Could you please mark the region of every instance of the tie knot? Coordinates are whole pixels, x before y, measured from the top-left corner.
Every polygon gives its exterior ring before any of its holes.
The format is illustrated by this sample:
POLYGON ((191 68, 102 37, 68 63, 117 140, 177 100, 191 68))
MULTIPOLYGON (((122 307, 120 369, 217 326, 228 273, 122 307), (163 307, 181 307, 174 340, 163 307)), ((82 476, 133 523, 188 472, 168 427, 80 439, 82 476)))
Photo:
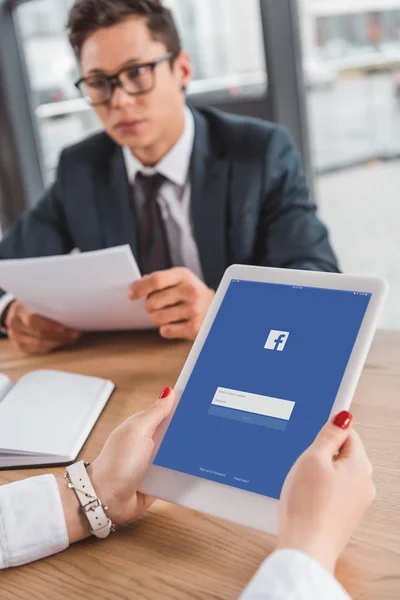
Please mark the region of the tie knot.
POLYGON ((141 172, 138 172, 135 180, 135 184, 139 186, 142 190, 146 199, 147 200, 156 198, 158 194, 161 187, 166 180, 164 176, 156 172, 154 175, 147 175, 141 172))

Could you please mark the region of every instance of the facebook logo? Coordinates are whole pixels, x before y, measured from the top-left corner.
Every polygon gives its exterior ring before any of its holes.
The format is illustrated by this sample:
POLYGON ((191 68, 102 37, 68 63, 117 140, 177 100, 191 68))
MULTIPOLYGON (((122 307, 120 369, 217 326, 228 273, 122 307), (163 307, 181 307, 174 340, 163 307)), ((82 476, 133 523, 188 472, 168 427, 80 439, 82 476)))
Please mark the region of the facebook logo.
POLYGON ((283 351, 285 347, 287 340, 289 336, 289 332, 278 331, 276 330, 271 330, 265 345, 264 348, 275 351, 283 351))

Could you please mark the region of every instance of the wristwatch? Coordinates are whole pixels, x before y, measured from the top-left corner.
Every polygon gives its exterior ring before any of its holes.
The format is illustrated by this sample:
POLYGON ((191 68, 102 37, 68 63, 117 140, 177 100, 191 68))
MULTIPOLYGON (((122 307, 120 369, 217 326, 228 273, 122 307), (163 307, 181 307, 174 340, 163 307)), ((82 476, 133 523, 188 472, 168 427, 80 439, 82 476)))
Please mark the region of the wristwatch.
POLYGON ((106 538, 115 528, 111 520, 106 513, 109 507, 104 507, 101 501, 98 497, 89 478, 86 468, 91 463, 85 463, 83 460, 67 467, 64 477, 68 483, 68 487, 74 490, 82 507, 82 510, 89 522, 92 534, 99 538, 106 538))

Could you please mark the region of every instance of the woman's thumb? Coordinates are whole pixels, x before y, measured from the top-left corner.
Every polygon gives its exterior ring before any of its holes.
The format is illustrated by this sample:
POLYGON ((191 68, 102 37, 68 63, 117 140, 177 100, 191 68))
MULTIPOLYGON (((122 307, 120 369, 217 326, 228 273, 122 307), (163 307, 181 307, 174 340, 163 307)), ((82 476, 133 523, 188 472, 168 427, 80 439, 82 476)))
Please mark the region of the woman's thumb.
POLYGON ((342 411, 326 424, 318 435, 313 445, 314 447, 322 451, 328 452, 332 457, 339 453, 340 450, 348 438, 350 433, 353 416, 347 411, 342 411))
POLYGON ((161 393, 159 399, 152 405, 141 413, 137 421, 144 432, 152 437, 158 427, 170 414, 174 406, 175 398, 175 392, 170 388, 165 388, 161 393))

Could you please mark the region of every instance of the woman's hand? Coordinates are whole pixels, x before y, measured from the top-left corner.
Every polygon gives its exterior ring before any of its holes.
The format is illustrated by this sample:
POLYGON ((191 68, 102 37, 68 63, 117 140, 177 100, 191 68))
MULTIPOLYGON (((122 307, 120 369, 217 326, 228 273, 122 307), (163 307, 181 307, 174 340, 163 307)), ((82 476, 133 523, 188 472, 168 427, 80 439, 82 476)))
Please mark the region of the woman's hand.
POLYGON ((168 417, 172 410, 174 403, 174 394, 170 388, 166 388, 161 394, 160 399, 148 409, 131 417, 111 433, 99 455, 89 468, 89 475, 95 490, 104 504, 109 507, 108 514, 115 525, 122 525, 134 519, 145 512, 155 500, 151 497, 145 496, 137 491, 149 467, 154 449, 153 437, 161 423, 168 417))
POLYGON ((282 491, 280 503, 280 533, 278 541, 278 549, 288 548, 297 549, 309 555, 333 573, 338 558, 345 548, 352 534, 375 496, 375 489, 372 478, 372 467, 360 438, 351 428, 352 416, 344 411, 336 417, 333 422, 326 424, 311 447, 301 456, 292 469, 287 478, 282 491))
MULTIPOLYGON (((154 449, 154 436, 158 428, 170 414, 173 408, 175 397, 173 391, 167 387, 161 394, 160 399, 149 408, 131 417, 111 433, 99 455, 88 468, 88 473, 97 495, 104 505, 108 507, 107 514, 115 525, 123 525, 143 514, 148 509, 155 499, 140 493, 138 489, 149 467, 154 449)), ((60 479, 58 483, 61 495, 70 544, 86 537, 91 533, 86 517, 82 514, 79 503, 74 491, 69 489, 64 480, 60 479)))

